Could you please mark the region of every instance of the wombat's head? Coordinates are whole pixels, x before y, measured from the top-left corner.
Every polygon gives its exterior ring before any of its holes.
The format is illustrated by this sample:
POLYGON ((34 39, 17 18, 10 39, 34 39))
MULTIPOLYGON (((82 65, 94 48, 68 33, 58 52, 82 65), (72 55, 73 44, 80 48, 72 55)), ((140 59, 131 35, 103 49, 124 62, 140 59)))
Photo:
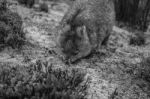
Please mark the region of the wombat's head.
POLYGON ((57 30, 57 43, 58 47, 62 48, 65 43, 67 42, 70 37, 72 37, 72 35, 74 35, 72 31, 71 33, 71 29, 70 25, 62 26, 61 25, 56 28, 57 30))

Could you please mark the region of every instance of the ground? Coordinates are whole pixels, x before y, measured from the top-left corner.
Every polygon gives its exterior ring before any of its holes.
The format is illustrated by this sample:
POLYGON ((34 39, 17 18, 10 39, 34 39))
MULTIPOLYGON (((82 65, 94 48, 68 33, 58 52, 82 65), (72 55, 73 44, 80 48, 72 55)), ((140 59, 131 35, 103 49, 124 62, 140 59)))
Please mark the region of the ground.
POLYGON ((114 30, 110 37, 109 41, 109 45, 107 50, 104 48, 100 49, 100 52, 93 55, 74 64, 68 65, 64 64, 58 57, 58 56, 53 53, 53 51, 56 47, 55 40, 57 35, 55 29, 55 28, 59 23, 68 8, 68 5, 64 3, 60 3, 51 7, 51 3, 47 3, 49 4, 49 12, 47 13, 35 11, 34 9, 30 9, 21 5, 17 5, 17 6, 13 4, 9 6, 10 10, 17 12, 22 17, 23 21, 23 30, 26 34, 26 38, 31 44, 23 47, 21 52, 10 48, 7 48, 0 52, 0 63, 5 63, 18 64, 27 65, 35 62, 35 61, 40 59, 44 61, 49 61, 54 67, 59 68, 75 68, 82 69, 88 71, 86 76, 90 78, 90 82, 87 89, 87 93, 86 98, 89 99, 150 99, 149 84, 141 79, 135 79, 133 75, 136 75, 136 69, 144 58, 150 57, 150 41, 147 40, 150 39, 150 33, 149 29, 146 33, 146 45, 140 46, 135 46, 129 45, 129 38, 132 34, 124 28, 124 29, 119 28, 114 26, 113 30, 114 30))

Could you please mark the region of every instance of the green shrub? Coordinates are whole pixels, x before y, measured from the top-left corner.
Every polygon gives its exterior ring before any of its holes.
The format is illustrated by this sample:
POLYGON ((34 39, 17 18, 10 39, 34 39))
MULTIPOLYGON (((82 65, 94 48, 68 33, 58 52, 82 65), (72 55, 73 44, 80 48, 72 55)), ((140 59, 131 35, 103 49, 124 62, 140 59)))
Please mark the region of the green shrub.
POLYGON ((85 73, 83 73, 77 69, 71 69, 73 70, 66 69, 68 70, 56 69, 52 69, 52 67, 47 65, 44 63, 46 67, 47 67, 45 73, 43 70, 43 63, 40 61, 39 61, 35 64, 33 64, 27 67, 19 66, 13 67, 7 64, 1 64, 0 67, 0 84, 1 82, 0 91, 0 96, 4 99, 84 99, 84 92, 86 88, 87 84, 87 82, 81 85, 81 81, 82 82, 85 75, 85 73))
POLYGON ((48 13, 48 11, 49 9, 47 4, 46 3, 42 3, 41 5, 40 3, 40 11, 42 11, 48 13))
POLYGON ((22 31, 22 20, 20 16, 16 13, 9 11, 11 10, 5 9, 7 10, 1 10, 0 13, 1 13, 0 16, 0 32, 1 32, 0 36, 1 40, 0 39, 0 44, 5 44, 10 46, 14 48, 16 48, 17 46, 17 48, 21 47, 21 46, 23 43, 23 41, 25 37, 23 32, 22 31))

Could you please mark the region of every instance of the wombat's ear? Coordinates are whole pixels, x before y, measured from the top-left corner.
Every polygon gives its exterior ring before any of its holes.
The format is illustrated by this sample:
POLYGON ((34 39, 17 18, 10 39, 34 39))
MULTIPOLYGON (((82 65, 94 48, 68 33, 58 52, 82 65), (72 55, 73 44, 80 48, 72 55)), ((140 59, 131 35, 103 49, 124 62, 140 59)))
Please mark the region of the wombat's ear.
POLYGON ((87 33, 86 28, 84 25, 82 31, 83 29, 83 33, 87 33))
POLYGON ((76 33, 78 37, 82 37, 83 35, 83 26, 79 27, 76 28, 76 33))

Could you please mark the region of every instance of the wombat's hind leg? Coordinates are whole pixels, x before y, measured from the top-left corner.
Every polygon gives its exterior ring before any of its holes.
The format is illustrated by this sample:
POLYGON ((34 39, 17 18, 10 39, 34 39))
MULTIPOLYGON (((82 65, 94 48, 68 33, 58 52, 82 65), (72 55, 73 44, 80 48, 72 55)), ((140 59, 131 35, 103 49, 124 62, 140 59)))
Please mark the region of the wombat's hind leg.
MULTIPOLYGON (((102 42, 102 45, 107 46, 108 41, 110 36, 110 33, 108 33, 102 42)), ((108 30, 107 32, 109 32, 108 30)))

